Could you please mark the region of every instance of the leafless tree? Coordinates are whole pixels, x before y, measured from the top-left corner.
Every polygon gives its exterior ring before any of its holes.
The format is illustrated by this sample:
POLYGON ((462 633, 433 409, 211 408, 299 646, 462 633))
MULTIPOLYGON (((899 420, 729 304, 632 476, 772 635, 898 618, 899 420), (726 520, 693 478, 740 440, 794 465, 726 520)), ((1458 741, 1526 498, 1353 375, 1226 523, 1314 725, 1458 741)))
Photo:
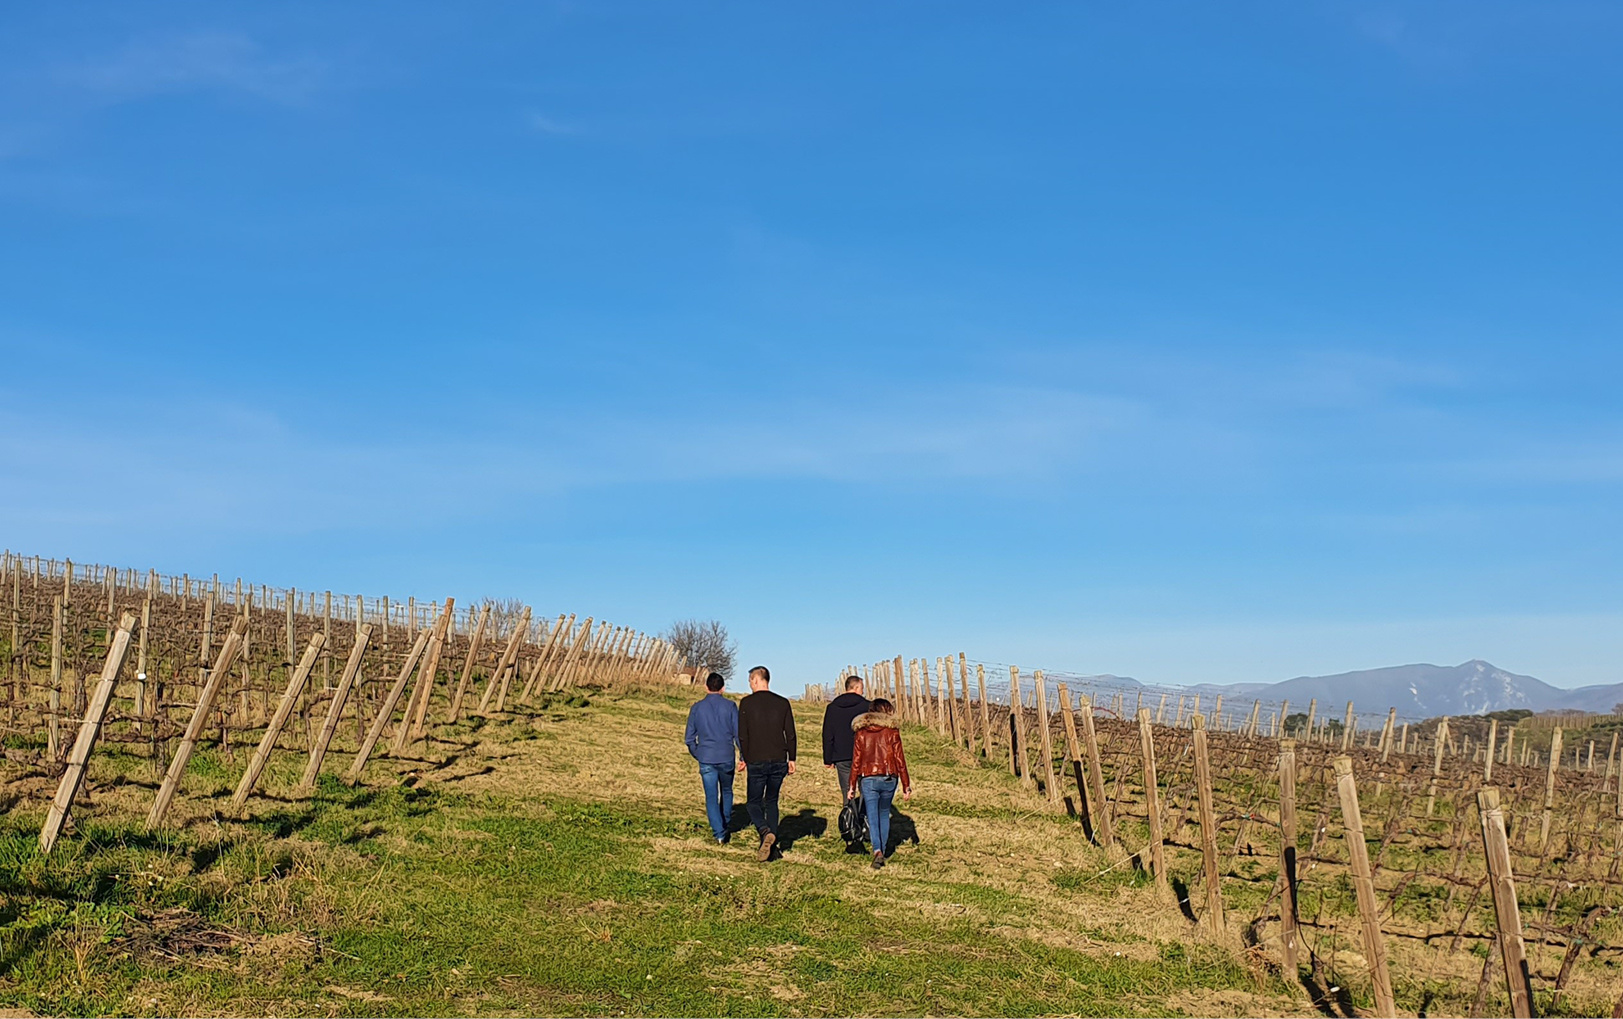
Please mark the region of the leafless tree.
POLYGON ((509 637, 522 618, 524 605, 520 599, 514 598, 497 599, 487 598, 482 602, 490 607, 490 618, 488 635, 491 639, 504 641, 509 637))
POLYGON ((702 677, 712 671, 730 679, 736 663, 736 643, 731 640, 725 626, 718 621, 681 620, 672 624, 662 637, 682 656, 684 664, 693 668, 698 676, 702 677))

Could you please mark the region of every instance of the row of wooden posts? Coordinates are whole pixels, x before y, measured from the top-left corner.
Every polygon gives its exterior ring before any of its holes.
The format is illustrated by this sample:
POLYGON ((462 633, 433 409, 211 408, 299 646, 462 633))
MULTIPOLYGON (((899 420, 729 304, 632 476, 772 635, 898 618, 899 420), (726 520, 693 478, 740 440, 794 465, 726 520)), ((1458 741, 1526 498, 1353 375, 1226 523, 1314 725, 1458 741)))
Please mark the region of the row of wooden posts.
MULTIPOLYGON (((926 659, 892 660, 843 672, 864 677, 867 696, 891 698, 907 720, 930 727, 972 753, 992 758, 995 743, 1005 743, 1009 769, 1029 788, 1038 781, 1028 745, 1035 735, 1043 787, 1052 803, 1061 801, 1063 781, 1055 774, 1054 730, 1049 712, 1048 685, 1041 670, 1034 674, 1035 734, 1031 731, 1018 668, 1010 668, 1009 705, 994 705, 988 694, 984 664, 974 665, 976 695, 970 692, 970 663, 963 654, 936 659, 934 679, 926 659), (1003 725, 993 724, 994 713, 1007 718, 1003 725)), ((1496 720, 1483 747, 1454 752, 1483 765, 1476 800, 1483 852, 1496 921, 1496 938, 1513 1016, 1532 1016, 1533 999, 1500 789, 1490 786, 1494 763, 1511 764, 1513 732, 1500 744, 1496 720)), ((1331 761, 1366 957, 1378 1015, 1397 1014, 1351 754, 1342 752, 1331 761)), ((1112 822, 1093 816, 1107 800, 1092 698, 1083 695, 1075 712, 1067 686, 1061 682, 1056 688, 1066 761, 1074 779, 1078 811, 1090 837, 1106 848, 1116 844, 1112 822)), ((1180 702, 1177 725, 1187 723, 1193 752, 1205 894, 1205 922, 1215 932, 1225 928, 1216 837, 1217 827, 1208 744, 1209 720, 1222 717, 1220 698, 1209 716, 1200 712, 1197 706, 1186 717, 1180 702)), ((1281 947, 1286 973, 1298 972, 1296 768, 1298 739, 1277 739, 1280 843, 1281 947)), ((1131 855, 1148 868, 1160 893, 1169 894, 1154 731, 1165 709, 1165 697, 1156 712, 1140 704, 1136 711, 1149 840, 1131 855)), ((1562 748, 1561 729, 1554 730, 1549 756, 1538 847, 1547 846, 1562 748)), ((1395 710, 1390 710, 1377 742, 1371 733, 1366 748, 1382 763, 1411 747, 1407 724, 1398 735, 1395 710)), ((1452 746, 1446 718, 1434 731, 1425 815, 1433 815, 1446 751, 1452 746)), ((1310 704, 1307 723, 1299 728, 1314 743, 1341 742, 1341 752, 1352 749, 1356 715, 1350 701, 1340 734, 1313 725, 1316 703, 1310 704)), ((1601 788, 1603 797, 1618 774, 1617 740, 1614 736, 1601 788)), ((1253 704, 1248 722, 1229 729, 1240 736, 1256 737, 1259 704, 1253 704)), ((1613 792, 1620 852, 1623 848, 1623 790, 1613 792)), ((1119 693, 1109 710, 1120 717, 1123 705, 1119 693)), ((810 691, 820 699, 831 692, 819 685, 810 691)), ((1284 706, 1271 729, 1277 737, 1284 706)), ((1588 770, 1594 770, 1594 749, 1590 748, 1588 770)))
MULTIPOLYGON (((48 853, 59 838, 84 781, 92 749, 102 735, 131 655, 136 658, 132 716, 136 727, 156 719, 148 674, 149 636, 163 629, 156 601, 188 600, 193 594, 186 581, 21 558, 8 553, 0 557, 0 590, 11 589, 11 712, 32 707, 21 697, 27 660, 22 598, 25 574, 32 590, 42 581, 63 583, 59 593, 52 587, 49 699, 41 706, 47 739, 47 761, 62 761, 58 727, 74 704, 63 705, 65 611, 75 600, 101 596, 92 585, 105 585, 109 607, 118 594, 139 597, 140 611, 126 610, 107 627, 99 677, 87 694, 78 728, 40 837, 41 850, 48 853), (120 581, 145 581, 133 590, 120 581)), ((596 626, 589 617, 577 629, 574 616, 561 616, 532 643, 531 609, 524 607, 505 626, 507 642, 478 699, 479 714, 506 712, 510 699, 527 702, 533 695, 583 684, 636 683, 668 681, 678 666, 678 652, 664 641, 623 627, 596 626)), ((427 738, 430 700, 455 627, 455 600, 433 604, 433 617, 417 619, 415 605, 408 610, 409 650, 376 710, 344 779, 357 782, 401 704, 405 706, 390 749, 398 757, 411 743, 427 738)), ((216 589, 202 590, 202 631, 188 631, 197 651, 198 693, 146 820, 150 829, 163 823, 195 748, 204 737, 227 677, 248 656, 254 600, 251 594, 226 610, 233 614, 223 643, 215 644, 216 589)), ((333 617, 324 611, 319 626, 302 611, 313 603, 289 590, 277 599, 286 614, 287 684, 233 795, 233 808, 240 810, 258 783, 281 734, 304 693, 318 662, 335 659, 333 617), (310 637, 299 654, 294 641, 296 620, 310 637)), ((301 787, 313 787, 359 675, 364 657, 388 625, 359 611, 351 619, 353 639, 328 703, 319 733, 313 736, 301 787)), ((458 721, 477 677, 475 667, 487 639, 495 639, 497 607, 487 602, 468 621, 467 651, 453 689, 447 686, 444 722, 458 721)), ((30 633, 38 630, 37 620, 28 619, 30 633)))
MULTIPOLYGON (((904 669, 902 656, 868 666, 846 668, 842 676, 861 676, 872 694, 893 699, 907 719, 929 725, 974 753, 978 737, 984 750, 994 741, 985 665, 975 663, 976 696, 969 689, 969 659, 962 653, 937 658, 933 681, 928 659, 911 659, 904 669)), ((1010 772, 1021 775, 1028 786, 1035 780, 1021 763, 1029 754, 1029 707, 1033 708, 1050 799, 1058 803, 1058 788, 1053 780, 1048 683, 1042 670, 1036 670, 1030 683, 1035 704, 1026 705, 1020 668, 1010 665, 1008 687, 1009 738, 1006 742, 1010 772)), ((1506 765, 1515 760, 1517 728, 1509 726, 1501 744, 1498 719, 1491 720, 1489 735, 1483 746, 1473 747, 1468 736, 1462 746, 1451 740, 1448 718, 1442 718, 1432 734, 1433 786, 1428 796, 1427 816, 1435 812, 1436 780, 1442 775, 1445 754, 1464 755, 1482 764, 1484 781, 1491 781, 1495 760, 1506 765)), ((1195 693, 1186 715, 1184 695, 1178 695, 1174 728, 1199 724, 1258 737, 1262 701, 1256 698, 1245 721, 1223 713, 1223 695, 1217 695, 1207 716, 1200 712, 1201 695, 1195 693)), ((1298 730, 1310 742, 1339 745, 1344 752, 1355 745, 1358 719, 1353 700, 1348 700, 1339 733, 1329 728, 1314 697, 1298 730)), ((1522 766, 1547 764, 1548 777, 1540 839, 1541 847, 1548 843, 1557 775, 1563 758, 1563 729, 1553 728, 1548 755, 1531 750, 1526 733, 1520 743, 1522 766)), ((1419 753, 1423 737, 1417 728, 1411 741, 1410 722, 1398 723, 1396 708, 1389 708, 1378 737, 1373 729, 1366 732, 1366 748, 1377 751, 1383 764, 1394 753, 1419 753)), ((1620 733, 1613 732, 1606 758, 1604 782, 1623 781, 1619 765, 1620 733)), ((1290 701, 1285 700, 1263 730, 1271 738, 1285 737, 1290 701)), ((1575 747, 1572 767, 1595 770, 1596 741, 1590 740, 1586 757, 1575 747)), ((1164 724, 1170 694, 1162 692, 1153 716, 1154 725, 1164 724)), ((1111 713, 1124 718, 1125 696, 1119 692, 1112 697, 1111 713)), ((1071 713, 1066 684, 1055 687, 1068 721, 1071 713)), ((1143 717, 1147 710, 1140 690, 1133 717, 1143 717)), ((1090 697, 1082 697, 1091 718, 1093 704, 1090 697)), ((816 694, 820 699, 826 691, 818 684, 816 694)))

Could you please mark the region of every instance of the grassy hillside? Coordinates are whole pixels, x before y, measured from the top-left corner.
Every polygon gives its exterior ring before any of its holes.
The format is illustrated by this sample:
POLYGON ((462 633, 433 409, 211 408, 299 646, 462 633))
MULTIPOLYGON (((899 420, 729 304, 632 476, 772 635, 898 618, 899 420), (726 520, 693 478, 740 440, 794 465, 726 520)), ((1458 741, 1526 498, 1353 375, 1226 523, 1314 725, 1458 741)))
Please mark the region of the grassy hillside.
MULTIPOLYGON (((785 855, 772 865, 754 863, 751 838, 720 848, 708 836, 696 774, 680 743, 685 698, 593 695, 549 703, 537 714, 447 728, 425 759, 378 761, 359 790, 328 780, 311 799, 289 798, 301 759, 281 753, 245 820, 222 815, 245 753, 228 762, 218 747, 199 755, 169 833, 148 837, 139 826, 155 785, 149 760, 98 750, 92 806, 77 809, 79 828, 46 860, 33 849, 43 811, 37 796, 13 806, 0 822, 0 1004, 39 1013, 448 1014, 1300 1014, 1307 1000, 1236 947, 1204 944, 1178 911, 1085 843, 1076 827, 995 769, 978 767, 922 730, 906 733, 919 790, 897 829, 914 836, 877 875, 832 831, 838 796, 828 772, 813 760, 785 785, 785 855)), ((7 764, 12 795, 48 784, 7 764)))

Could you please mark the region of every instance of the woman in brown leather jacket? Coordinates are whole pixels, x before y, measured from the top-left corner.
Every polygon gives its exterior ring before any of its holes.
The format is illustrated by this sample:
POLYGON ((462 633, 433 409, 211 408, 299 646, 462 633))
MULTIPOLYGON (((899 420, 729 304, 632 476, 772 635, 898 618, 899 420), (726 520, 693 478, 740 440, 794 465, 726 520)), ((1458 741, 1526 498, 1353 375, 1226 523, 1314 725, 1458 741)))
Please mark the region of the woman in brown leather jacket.
POLYGON ((877 870, 884 866, 888 848, 891 805, 899 784, 905 801, 911 798, 911 787, 899 731, 899 724, 891 701, 877 697, 871 703, 870 711, 853 718, 854 744, 848 798, 860 796, 867 812, 869 839, 874 851, 872 866, 877 870))

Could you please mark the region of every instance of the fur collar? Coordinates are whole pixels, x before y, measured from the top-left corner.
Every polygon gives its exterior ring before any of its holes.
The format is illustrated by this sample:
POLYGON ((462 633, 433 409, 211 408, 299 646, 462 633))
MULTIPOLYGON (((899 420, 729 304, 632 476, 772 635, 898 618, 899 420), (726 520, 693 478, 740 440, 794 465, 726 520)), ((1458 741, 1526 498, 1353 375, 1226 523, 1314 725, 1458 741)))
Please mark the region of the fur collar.
POLYGON ((899 729, 899 722, 895 713, 868 712, 856 716, 852 722, 852 728, 854 732, 866 726, 874 726, 899 729))

